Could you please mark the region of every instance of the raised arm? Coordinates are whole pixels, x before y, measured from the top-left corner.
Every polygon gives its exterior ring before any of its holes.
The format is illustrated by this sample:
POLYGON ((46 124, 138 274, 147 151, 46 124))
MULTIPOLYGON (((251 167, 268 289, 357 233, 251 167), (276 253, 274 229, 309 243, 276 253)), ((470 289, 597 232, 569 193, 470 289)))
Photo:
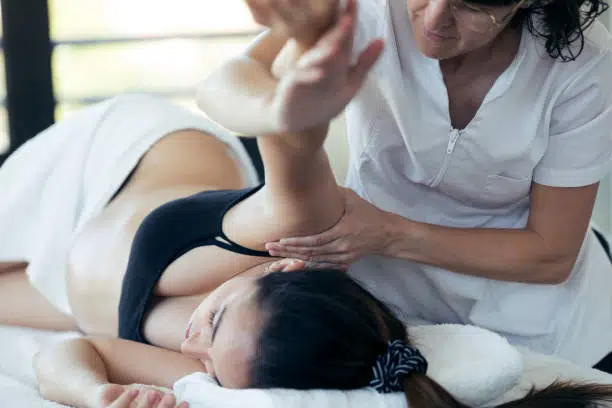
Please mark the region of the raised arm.
POLYGON ((273 120, 270 105, 278 81, 271 74, 272 63, 288 39, 283 35, 268 30, 259 36, 245 53, 234 57, 224 63, 203 80, 198 86, 196 97, 198 107, 213 120, 227 128, 238 133, 255 135, 268 133, 273 129, 273 120))
POLYGON ((210 118, 225 127, 238 133, 257 136, 285 132, 299 132, 326 124, 340 112, 358 91, 372 66, 382 51, 382 41, 374 40, 361 52, 354 65, 351 60, 353 40, 357 9, 356 0, 347 0, 345 6, 339 10, 336 2, 317 0, 300 1, 280 12, 266 1, 261 5, 258 0, 252 0, 248 2, 257 21, 272 28, 258 37, 245 52, 227 61, 200 83, 197 93, 198 105, 210 118), (333 41, 334 31, 343 26, 351 26, 348 58, 337 48, 331 48, 330 44, 338 45, 338 41, 333 41), (300 16, 296 23, 291 15, 300 16))
POLYGON ((197 93, 198 106, 212 119, 235 132, 250 135, 260 135, 275 132, 278 128, 278 119, 272 109, 272 103, 274 99, 279 78, 289 67, 293 67, 295 61, 290 61, 280 55, 284 46, 290 59, 298 58, 312 46, 333 24, 337 16, 338 5, 336 1, 322 0, 305 0, 298 2, 273 2, 258 0, 247 0, 247 4, 255 21, 269 29, 262 34, 241 54, 227 61, 200 83, 197 93))
POLYGON ((41 352, 35 357, 34 366, 41 394, 44 398, 75 407, 92 408, 105 407, 104 400, 112 399, 112 388, 108 389, 109 385, 149 384, 171 389, 175 381, 188 374, 198 371, 203 371, 203 366, 199 361, 190 359, 179 353, 139 343, 113 338, 92 337, 74 339, 61 342, 50 348, 41 352))

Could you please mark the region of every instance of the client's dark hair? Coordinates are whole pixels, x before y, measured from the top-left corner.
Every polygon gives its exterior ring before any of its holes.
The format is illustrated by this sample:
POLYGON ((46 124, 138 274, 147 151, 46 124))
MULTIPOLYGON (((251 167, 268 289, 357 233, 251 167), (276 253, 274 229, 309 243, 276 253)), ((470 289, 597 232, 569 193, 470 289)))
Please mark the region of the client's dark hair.
MULTIPOLYGON (((373 367, 378 356, 386 352, 388 342, 399 339, 409 343, 405 326, 390 309, 342 271, 321 269, 271 273, 259 279, 257 285, 256 302, 263 313, 263 323, 250 373, 252 388, 333 389, 349 390, 368 386, 372 377, 373 367)), ((505 408, 584 408, 597 406, 599 402, 612 401, 612 386, 557 383, 542 390, 530 393, 527 397, 499 406, 505 408)), ((409 374, 404 381, 405 392, 411 407, 422 408, 466 408, 433 380, 422 374, 409 374)))
MULTIPOLYGON (((597 18, 608 9, 609 5, 605 0, 525 0, 532 3, 529 7, 520 9, 511 22, 515 26, 521 26, 526 25, 530 33, 545 40, 545 48, 550 57, 560 59, 565 62, 575 60, 583 50, 585 41, 584 32, 597 18)), ((518 3, 518 0, 469 0, 470 3, 488 6, 503 6, 518 3)))

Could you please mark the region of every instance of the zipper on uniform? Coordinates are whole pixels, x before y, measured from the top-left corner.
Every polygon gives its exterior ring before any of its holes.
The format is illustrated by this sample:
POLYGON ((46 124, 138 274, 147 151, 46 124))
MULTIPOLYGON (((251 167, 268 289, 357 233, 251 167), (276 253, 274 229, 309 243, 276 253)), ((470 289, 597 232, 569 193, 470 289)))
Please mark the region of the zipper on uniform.
POLYGON ((433 180, 430 184, 431 187, 436 187, 441 181, 447 169, 450 162, 451 156, 453 152, 457 142, 461 134, 460 130, 452 128, 449 137, 445 154, 441 165, 436 175, 433 180))

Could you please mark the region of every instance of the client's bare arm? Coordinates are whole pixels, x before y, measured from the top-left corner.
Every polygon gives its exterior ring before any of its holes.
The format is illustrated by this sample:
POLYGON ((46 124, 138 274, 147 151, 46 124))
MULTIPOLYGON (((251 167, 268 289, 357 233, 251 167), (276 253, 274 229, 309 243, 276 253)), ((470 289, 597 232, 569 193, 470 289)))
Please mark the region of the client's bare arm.
POLYGON ((75 407, 98 408, 102 406, 104 387, 110 384, 124 385, 137 383, 150 384, 161 387, 172 388, 174 382, 187 374, 203 370, 202 364, 198 361, 190 359, 179 353, 121 339, 101 338, 81 338, 64 341, 40 353, 35 357, 34 366, 41 394, 44 398, 75 407))
POLYGON ((260 135, 269 133, 271 129, 277 129, 276 118, 270 106, 275 94, 279 77, 305 52, 309 50, 334 22, 338 13, 338 0, 311 0, 273 5, 265 0, 250 0, 246 2, 255 21, 268 29, 251 44, 245 52, 227 61, 204 80, 198 87, 197 99, 199 107, 218 123, 236 132, 251 135, 260 135), (282 54, 290 54, 290 58, 285 58, 282 54))
MULTIPOLYGON (((344 200, 338 188, 323 145, 330 120, 343 109, 357 91, 382 51, 381 43, 375 43, 363 52, 355 66, 350 65, 357 10, 355 0, 348 0, 347 5, 334 25, 317 40, 316 46, 301 57, 304 48, 295 43, 287 43, 279 55, 278 50, 282 42, 274 42, 272 32, 251 50, 252 59, 259 62, 264 71, 276 68, 282 77, 275 92, 278 111, 289 124, 289 128, 296 127, 299 131, 283 130, 269 133, 257 140, 265 168, 266 180, 265 188, 230 210, 224 220, 223 230, 231 237, 252 248, 263 249, 265 243, 271 236, 283 237, 308 235, 310 231, 323 231, 334 225, 342 216, 344 209, 344 200), (264 47, 265 41, 272 41, 276 47, 264 47), (329 97, 329 87, 339 90, 329 97)), ((230 84, 226 84, 232 95, 234 90, 230 84)))
POLYGON ((339 10, 335 2, 323 2, 322 12, 317 12, 310 2, 293 2, 297 8, 304 7, 292 13, 280 11, 276 6, 264 1, 255 8, 251 4, 251 11, 256 18, 258 13, 267 16, 272 21, 262 21, 270 30, 261 35, 243 54, 229 60, 205 79, 199 86, 197 98, 199 107, 215 121, 236 132, 251 135, 260 135, 290 131, 299 132, 324 125, 338 115, 362 85, 369 71, 382 51, 382 41, 374 40, 363 49, 353 62, 353 42, 357 8, 356 0, 346 0, 345 6, 339 10), (300 19, 309 29, 295 28, 290 15, 304 15, 300 19))

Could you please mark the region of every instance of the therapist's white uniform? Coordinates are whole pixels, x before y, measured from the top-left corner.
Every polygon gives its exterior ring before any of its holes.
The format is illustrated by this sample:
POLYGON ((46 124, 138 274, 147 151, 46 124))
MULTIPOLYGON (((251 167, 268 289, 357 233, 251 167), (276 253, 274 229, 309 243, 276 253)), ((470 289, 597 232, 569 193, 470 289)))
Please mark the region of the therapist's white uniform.
MULTIPOLYGON (((517 57, 495 83, 472 121, 462 130, 453 129, 449 118, 447 93, 437 61, 425 57, 416 49, 404 0, 360 0, 356 51, 373 38, 382 37, 386 42, 385 52, 362 90, 347 109, 350 161, 347 185, 380 208, 413 220, 454 227, 499 228, 523 228, 526 224, 530 206, 529 192, 531 183, 563 187, 584 186, 598 181, 608 172, 612 151, 612 38, 601 24, 595 22, 587 34, 583 52, 577 61, 565 63, 549 58, 542 41, 524 30, 517 57)), ((581 365, 592 366, 612 350, 612 266, 592 232, 588 232, 569 279, 561 285, 518 284, 473 277, 403 260, 369 257, 351 267, 350 272, 382 299, 399 308, 407 321, 417 319, 435 323, 452 322, 478 325, 506 336, 512 343, 527 346, 539 352, 558 355, 581 365)))

